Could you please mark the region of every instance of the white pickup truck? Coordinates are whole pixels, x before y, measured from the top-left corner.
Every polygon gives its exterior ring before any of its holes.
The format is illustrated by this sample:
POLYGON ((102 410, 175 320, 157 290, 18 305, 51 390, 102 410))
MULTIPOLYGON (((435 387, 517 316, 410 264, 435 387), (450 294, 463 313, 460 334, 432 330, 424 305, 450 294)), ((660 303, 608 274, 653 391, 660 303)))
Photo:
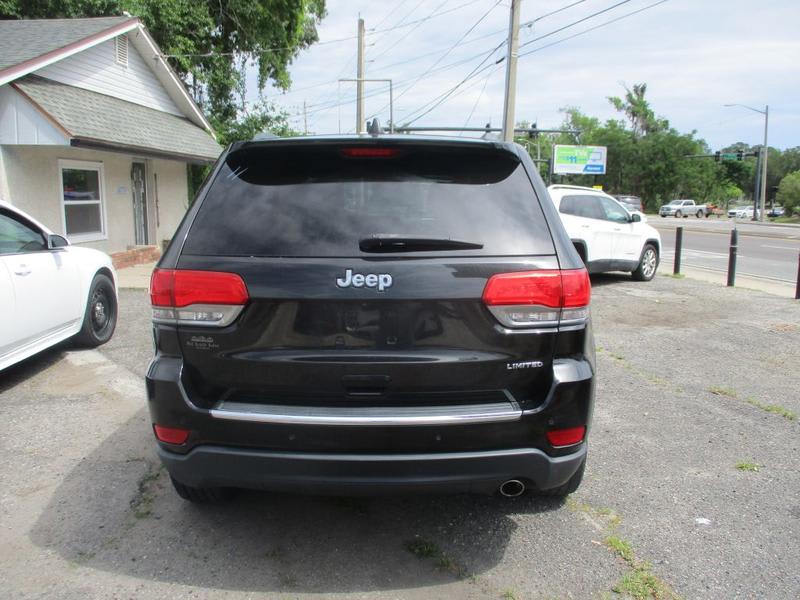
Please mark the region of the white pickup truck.
POLYGON ((706 217, 711 213, 711 209, 705 204, 701 205, 697 204, 691 199, 679 199, 671 201, 667 204, 660 207, 659 212, 660 217, 675 216, 676 218, 687 217, 690 215, 694 215, 698 218, 706 217))

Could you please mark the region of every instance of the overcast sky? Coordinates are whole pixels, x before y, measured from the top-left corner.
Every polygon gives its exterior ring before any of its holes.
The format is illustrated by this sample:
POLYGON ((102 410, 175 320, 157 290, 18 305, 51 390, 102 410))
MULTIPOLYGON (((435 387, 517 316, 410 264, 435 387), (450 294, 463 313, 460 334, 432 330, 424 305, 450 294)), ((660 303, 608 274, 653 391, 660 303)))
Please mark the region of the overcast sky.
MULTIPOLYGON (((553 15, 546 16, 520 31, 520 54, 535 51, 519 60, 516 120, 538 121, 539 128, 556 127, 562 122, 561 107, 576 106, 586 113, 604 119, 617 116, 605 97, 624 94, 623 84, 645 83, 652 108, 683 133, 694 130, 715 149, 739 140, 755 144, 763 141, 763 116, 743 108, 724 108, 725 103, 740 103, 759 108, 770 105, 769 143, 780 148, 800 146, 800 0, 671 0, 602 27, 607 22, 653 4, 657 0, 629 0, 619 6, 558 33, 548 34, 616 4, 622 0, 586 0, 553 15), (561 42, 565 38, 597 26, 595 30, 561 42)), ((398 124, 417 118, 413 125, 483 126, 487 121, 498 127, 502 122, 505 63, 493 64, 506 53, 503 45, 508 25, 510 0, 328 0, 328 14, 319 27, 320 43, 301 53, 291 66, 292 90, 284 94, 267 89, 266 96, 290 113, 293 126, 303 129, 303 100, 307 103, 309 132, 334 133, 351 131, 355 128, 354 83, 336 84, 336 79, 356 76, 356 43, 355 36, 359 14, 366 20, 366 78, 390 78, 394 80, 395 120, 398 124), (436 99, 462 82, 474 69, 493 65, 465 82, 433 110, 422 115, 436 99)), ((368 83, 366 103, 367 117, 376 113, 383 125, 389 120, 388 88, 382 83, 368 83)), ((524 24, 570 4, 576 0, 523 0, 521 20, 524 24)), ((249 96, 255 99, 255 84, 249 85, 249 96)))

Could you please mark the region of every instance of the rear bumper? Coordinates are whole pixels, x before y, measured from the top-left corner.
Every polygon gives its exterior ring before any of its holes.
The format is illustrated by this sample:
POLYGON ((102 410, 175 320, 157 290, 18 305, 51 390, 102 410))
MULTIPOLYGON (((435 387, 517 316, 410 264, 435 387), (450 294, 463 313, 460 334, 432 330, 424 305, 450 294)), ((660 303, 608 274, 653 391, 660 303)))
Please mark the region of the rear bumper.
POLYGON ((394 454, 354 454, 275 452, 207 445, 197 446, 186 454, 177 454, 159 447, 157 453, 170 474, 181 483, 197 487, 236 487, 305 493, 338 494, 346 495, 421 492, 462 492, 493 493, 505 480, 519 479, 536 489, 550 489, 564 484, 578 470, 586 455, 586 442, 571 454, 553 457, 533 448, 470 452, 394 454))

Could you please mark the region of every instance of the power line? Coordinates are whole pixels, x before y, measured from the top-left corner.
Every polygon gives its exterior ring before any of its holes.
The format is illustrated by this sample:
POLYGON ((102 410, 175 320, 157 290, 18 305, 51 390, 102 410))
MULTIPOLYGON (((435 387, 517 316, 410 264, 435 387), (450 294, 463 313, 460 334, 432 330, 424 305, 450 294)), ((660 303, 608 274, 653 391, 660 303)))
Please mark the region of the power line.
MULTIPOLYGON (((442 66, 432 70, 430 74, 442 72, 469 62, 486 54, 485 50, 478 54, 470 56, 442 66)), ((315 112, 322 110, 327 110, 342 105, 354 103, 354 100, 331 104, 323 107, 324 102, 308 106, 315 108, 315 112)), ((395 85, 402 85, 415 79, 413 77, 395 82, 395 85)), ((379 91, 365 94, 365 98, 371 97, 383 92, 379 91)), ((503 42, 492 49, 491 52, 495 51, 506 42, 503 42)))
MULTIPOLYGON (((470 79, 477 76, 484 71, 492 67, 493 65, 482 66, 494 55, 494 53, 507 42, 504 40, 489 52, 479 64, 458 83, 443 94, 409 114, 413 115, 432 103, 432 106, 407 123, 407 125, 410 125, 429 113, 445 101, 465 83, 470 79)), ((498 64, 505 60, 505 57, 502 57, 493 64, 498 64)))
MULTIPOLYGON (((431 19, 439 8, 440 8, 449 2, 449 0, 443 0, 434 10, 434 11, 424 18, 414 22, 415 24, 411 30, 402 36, 398 37, 395 41, 371 60, 376 60, 394 48, 400 43, 406 39, 409 34, 420 27, 424 23, 431 19)), ((392 28, 383 31, 390 31, 394 29, 398 29, 410 25, 408 24, 401 25, 398 25, 392 28)), ((416 10, 416 6, 414 10, 416 10)))
POLYGON ((536 48, 527 52, 520 54, 519 58, 535 53, 539 51, 572 39, 624 19, 635 15, 659 5, 666 3, 669 0, 660 0, 649 5, 594 26, 577 33, 555 41, 536 48))
MULTIPOLYGON (((458 47, 467 36, 486 19, 491 12, 499 5, 502 0, 496 0, 495 4, 493 5, 475 21, 465 33, 453 44, 426 70, 421 74, 408 86, 395 96, 394 100, 397 100, 409 91, 421 80, 425 77, 445 58, 457 47, 458 47)), ((372 116, 385 110, 388 105, 385 105, 372 116)))
MULTIPOLYGON (((407 123, 409 125, 417 121, 431 112, 456 93, 459 88, 470 79, 478 75, 492 65, 480 69, 488 57, 476 68, 457 84, 431 102, 429 102, 410 114, 415 114, 421 110, 426 109, 407 123), (429 108, 425 109, 427 105, 431 105, 429 108)), ((561 27, 522 45, 522 47, 560 32, 629 2, 631 0, 623 0, 616 4, 578 20, 563 27, 561 27)), ((660 1, 638 10, 609 21, 580 33, 536 49, 526 53, 520 54, 519 57, 525 56, 531 54, 544 48, 567 40, 592 30, 614 22, 642 11, 667 1, 668 0, 658 0, 660 1)), ((494 64, 499 64, 504 59, 500 59, 494 64)), ((570 6, 561 8, 562 11, 570 6)))
MULTIPOLYGON (((474 70, 455 86, 443 94, 423 105, 418 109, 409 114, 413 114, 423 109, 430 103, 440 99, 432 108, 414 119, 416 120, 434 109, 447 99, 462 85, 476 74, 474 70)), ((539 21, 564 11, 586 1, 587 0, 576 0, 566 5, 525 22, 522 26, 530 26, 539 21)), ((500 47, 508 41, 505 40, 491 51, 490 55, 496 51, 500 47)), ((487 56, 475 69, 479 69, 484 64, 487 56)), ((487 35, 494 35, 497 33, 504 32, 507 30, 500 30, 487 35)), ((477 74, 481 73, 486 69, 481 69, 477 74)))
POLYGON ((531 20, 525 22, 520 25, 520 28, 525 27, 529 27, 539 21, 543 19, 554 15, 580 4, 587 0, 578 0, 566 5, 561 7, 550 12, 539 16, 531 20))
POLYGON ((464 127, 467 127, 486 89, 488 82, 491 77, 497 70, 496 68, 494 71, 490 71, 484 80, 483 86, 474 103, 467 118, 464 123, 464 127))
POLYGON ((485 0, 469 0, 469 1, 455 7, 438 12, 435 11, 445 3, 440 4, 434 12, 425 17, 412 21, 407 22, 400 24, 402 20, 396 25, 382 30, 377 28, 368 32, 368 35, 370 35, 392 31, 414 25, 420 23, 424 23, 431 19, 460 10, 460 9, 485 0))
POLYGON ((632 0, 621 0, 621 1, 604 9, 591 14, 578 20, 533 39, 519 46, 520 49, 538 41, 556 34, 567 29, 575 26, 590 19, 612 10, 622 5, 629 3, 632 0))
POLYGON ((376 26, 376 30, 378 28, 392 16, 396 12, 406 4, 409 0, 403 0, 397 4, 388 12, 384 16, 376 26))

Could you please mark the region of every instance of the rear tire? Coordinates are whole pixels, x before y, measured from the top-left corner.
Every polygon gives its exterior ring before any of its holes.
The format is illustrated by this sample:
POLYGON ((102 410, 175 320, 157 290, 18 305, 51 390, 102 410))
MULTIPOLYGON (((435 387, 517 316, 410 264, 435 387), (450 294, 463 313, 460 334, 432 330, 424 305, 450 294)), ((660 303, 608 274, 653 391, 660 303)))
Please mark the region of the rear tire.
POLYGON ((696 217, 699 219, 703 217, 703 212, 702 210, 698 210, 696 214, 696 217))
POLYGON ((581 484, 585 469, 586 459, 584 459, 580 466, 573 476, 564 484, 556 488, 538 491, 536 495, 551 497, 563 497, 575 492, 581 484))
POLYGON ((185 485, 170 477, 173 486, 177 494, 183 499, 193 503, 204 504, 218 503, 229 499, 232 495, 232 491, 230 488, 208 487, 194 487, 185 485))
POLYGON ((87 299, 82 328, 73 339, 76 344, 87 347, 96 347, 109 341, 113 335, 117 321, 118 307, 116 293, 112 280, 106 275, 99 273, 94 276, 87 299))
POLYGON ((653 244, 647 243, 643 249, 637 269, 632 272, 632 278, 637 281, 649 281, 653 279, 657 270, 659 262, 658 250, 653 244))

